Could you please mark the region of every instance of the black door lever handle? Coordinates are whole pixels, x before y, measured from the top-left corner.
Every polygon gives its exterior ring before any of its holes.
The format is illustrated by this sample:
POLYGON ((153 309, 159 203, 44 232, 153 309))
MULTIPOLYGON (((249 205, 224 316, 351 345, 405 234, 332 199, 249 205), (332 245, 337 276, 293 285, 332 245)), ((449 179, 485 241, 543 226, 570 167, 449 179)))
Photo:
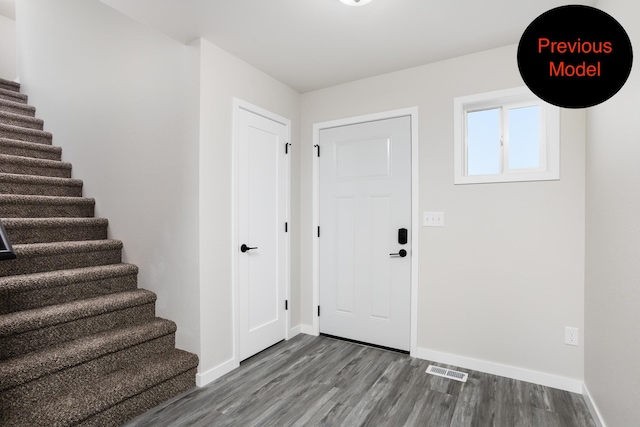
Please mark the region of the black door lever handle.
POLYGON ((244 253, 253 249, 259 249, 256 247, 249 247, 245 244, 242 244, 240 249, 242 250, 240 251, 244 253))
POLYGON ((391 253, 390 256, 394 256, 405 257, 407 255, 407 251, 403 249, 402 249, 397 253, 391 253))

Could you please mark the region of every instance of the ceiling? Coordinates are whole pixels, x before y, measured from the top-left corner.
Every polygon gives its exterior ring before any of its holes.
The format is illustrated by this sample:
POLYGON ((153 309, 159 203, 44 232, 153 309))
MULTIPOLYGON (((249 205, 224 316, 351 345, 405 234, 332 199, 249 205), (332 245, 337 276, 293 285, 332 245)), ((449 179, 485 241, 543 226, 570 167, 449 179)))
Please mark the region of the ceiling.
POLYGON ((365 6, 351 7, 333 0, 100 0, 119 11, 185 44, 201 36, 302 93, 342 83, 515 43, 532 20, 545 11, 564 4, 595 4, 596 0, 374 0, 365 6))

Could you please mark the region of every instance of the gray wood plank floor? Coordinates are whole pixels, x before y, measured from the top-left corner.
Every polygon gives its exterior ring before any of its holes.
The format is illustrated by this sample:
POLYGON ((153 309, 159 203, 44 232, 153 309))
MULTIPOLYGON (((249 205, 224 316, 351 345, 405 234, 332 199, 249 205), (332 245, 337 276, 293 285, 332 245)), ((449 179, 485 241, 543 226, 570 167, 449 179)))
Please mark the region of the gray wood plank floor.
POLYGON ((427 374, 425 370, 430 363, 401 354, 325 337, 300 335, 287 342, 282 342, 243 362, 239 368, 203 388, 195 389, 142 415, 126 424, 126 427, 157 426, 408 426, 461 427, 465 426, 546 427, 596 427, 581 395, 497 376, 461 369, 469 374, 468 382, 464 383, 427 374))

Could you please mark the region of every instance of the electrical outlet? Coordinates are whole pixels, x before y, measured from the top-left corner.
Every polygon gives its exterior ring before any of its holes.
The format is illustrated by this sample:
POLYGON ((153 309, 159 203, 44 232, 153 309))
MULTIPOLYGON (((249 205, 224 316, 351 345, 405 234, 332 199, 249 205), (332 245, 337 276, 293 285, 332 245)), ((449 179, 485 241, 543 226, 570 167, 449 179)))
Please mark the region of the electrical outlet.
POLYGON ((569 327, 565 327, 565 344, 569 345, 578 346, 579 344, 579 332, 578 328, 569 327))
POLYGON ((444 212, 423 212, 423 226, 428 227, 444 227, 444 212))

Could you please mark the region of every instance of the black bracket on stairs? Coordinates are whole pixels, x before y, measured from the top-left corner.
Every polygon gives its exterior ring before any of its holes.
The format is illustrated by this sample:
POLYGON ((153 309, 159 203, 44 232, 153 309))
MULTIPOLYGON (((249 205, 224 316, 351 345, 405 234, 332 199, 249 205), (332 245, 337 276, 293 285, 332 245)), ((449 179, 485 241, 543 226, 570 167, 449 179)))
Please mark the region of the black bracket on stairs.
POLYGON ((0 221, 0 260, 7 260, 16 259, 16 256, 14 252, 8 237, 1 220, 0 221))

